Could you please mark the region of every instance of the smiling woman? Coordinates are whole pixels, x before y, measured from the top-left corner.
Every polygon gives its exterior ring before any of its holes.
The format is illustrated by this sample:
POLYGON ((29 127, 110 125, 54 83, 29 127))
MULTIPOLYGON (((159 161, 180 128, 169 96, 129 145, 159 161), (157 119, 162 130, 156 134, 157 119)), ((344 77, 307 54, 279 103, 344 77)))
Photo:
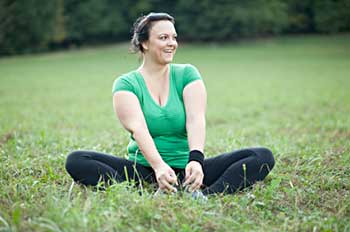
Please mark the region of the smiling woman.
POLYGON ((274 166, 274 159, 272 153, 267 148, 256 148, 244 149, 223 154, 204 160, 205 130, 205 118, 207 94, 204 83, 199 72, 192 64, 171 64, 177 48, 175 21, 173 17, 165 13, 151 13, 137 19, 134 25, 134 32, 131 42, 133 52, 140 52, 144 60, 139 68, 123 75, 116 79, 113 86, 113 101, 115 112, 125 129, 130 132, 130 141, 128 147, 129 160, 93 151, 74 151, 67 157, 66 168, 75 181, 88 185, 95 185, 101 180, 108 183, 112 178, 119 182, 131 179, 137 182, 144 181, 158 184, 159 188, 166 191, 176 191, 182 189, 196 193, 194 196, 199 196, 200 188, 206 194, 220 193, 224 192, 232 193, 265 178, 274 166))

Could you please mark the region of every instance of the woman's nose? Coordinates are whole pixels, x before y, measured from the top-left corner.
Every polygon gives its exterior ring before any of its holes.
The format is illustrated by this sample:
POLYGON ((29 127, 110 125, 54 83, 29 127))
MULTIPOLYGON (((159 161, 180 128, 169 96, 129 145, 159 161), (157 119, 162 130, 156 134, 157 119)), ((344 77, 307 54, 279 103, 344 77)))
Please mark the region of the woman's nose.
POLYGON ((168 41, 168 45, 175 46, 177 45, 177 43, 176 39, 171 39, 168 41))

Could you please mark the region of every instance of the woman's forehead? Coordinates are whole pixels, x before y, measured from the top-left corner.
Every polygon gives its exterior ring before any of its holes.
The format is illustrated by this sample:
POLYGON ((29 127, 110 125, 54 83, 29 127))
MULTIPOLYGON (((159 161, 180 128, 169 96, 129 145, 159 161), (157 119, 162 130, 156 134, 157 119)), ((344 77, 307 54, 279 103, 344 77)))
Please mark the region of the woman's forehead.
POLYGON ((176 34, 176 31, 174 26, 173 23, 167 20, 162 20, 154 23, 151 29, 151 33, 156 35, 163 34, 176 34))

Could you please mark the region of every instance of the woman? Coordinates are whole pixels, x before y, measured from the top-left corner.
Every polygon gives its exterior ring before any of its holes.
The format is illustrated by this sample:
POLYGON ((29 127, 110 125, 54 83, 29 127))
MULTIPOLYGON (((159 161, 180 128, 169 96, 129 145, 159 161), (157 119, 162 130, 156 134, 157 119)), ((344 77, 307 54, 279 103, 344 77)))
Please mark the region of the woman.
POLYGON ((129 160, 92 151, 76 151, 67 156, 66 169, 73 179, 85 185, 95 185, 101 180, 107 182, 112 179, 121 182, 126 180, 145 181, 158 184, 159 189, 169 192, 174 192, 183 187, 192 192, 202 189, 204 194, 210 194, 227 192, 232 193, 265 178, 274 165, 274 159, 272 154, 267 148, 256 148, 244 149, 223 154, 204 160, 206 90, 200 74, 194 66, 186 64, 171 64, 178 46, 174 18, 165 13, 151 13, 136 20, 134 27, 134 34, 131 42, 133 50, 142 54, 143 62, 139 68, 121 76, 113 84, 113 101, 115 112, 123 126, 131 134, 128 149, 129 160))

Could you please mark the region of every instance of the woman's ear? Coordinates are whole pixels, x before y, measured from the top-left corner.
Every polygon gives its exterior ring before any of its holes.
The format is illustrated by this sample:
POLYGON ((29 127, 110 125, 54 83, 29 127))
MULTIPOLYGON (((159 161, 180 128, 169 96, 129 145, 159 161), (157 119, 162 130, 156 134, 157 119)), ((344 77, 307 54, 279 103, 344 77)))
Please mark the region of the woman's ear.
POLYGON ((148 51, 148 41, 144 41, 146 42, 141 43, 141 46, 144 48, 142 49, 146 51, 147 49, 148 51))

